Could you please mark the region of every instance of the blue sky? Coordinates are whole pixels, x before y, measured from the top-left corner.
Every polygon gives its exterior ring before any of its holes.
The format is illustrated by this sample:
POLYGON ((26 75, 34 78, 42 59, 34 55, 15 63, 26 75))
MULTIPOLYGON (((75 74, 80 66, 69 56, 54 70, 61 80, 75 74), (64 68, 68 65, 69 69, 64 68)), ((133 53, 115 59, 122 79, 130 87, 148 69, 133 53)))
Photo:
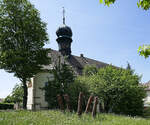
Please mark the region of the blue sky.
MULTIPOLYGON (((145 11, 137 7, 137 0, 117 0, 115 4, 109 7, 99 4, 99 0, 85 0, 87 1, 79 0, 43 0, 45 1, 37 0, 30 0, 40 12, 42 20, 47 23, 47 31, 49 35, 50 40, 49 44, 45 45, 46 48, 50 48, 58 50, 58 46, 56 42, 56 35, 55 33, 57 29, 62 23, 62 7, 64 6, 66 10, 66 24, 72 28, 73 33, 72 54, 78 56, 82 53, 87 57, 125 68, 127 65, 127 60, 130 64, 137 74, 142 75, 142 82, 146 82, 150 80, 149 74, 150 58, 146 59, 138 55, 137 50, 140 45, 146 44, 150 44, 150 11, 145 11)), ((4 70, 0 70, 0 85, 1 83, 0 92, 0 97, 5 97, 9 94, 16 83, 19 83, 19 80, 13 76, 13 74, 6 73, 4 70)))

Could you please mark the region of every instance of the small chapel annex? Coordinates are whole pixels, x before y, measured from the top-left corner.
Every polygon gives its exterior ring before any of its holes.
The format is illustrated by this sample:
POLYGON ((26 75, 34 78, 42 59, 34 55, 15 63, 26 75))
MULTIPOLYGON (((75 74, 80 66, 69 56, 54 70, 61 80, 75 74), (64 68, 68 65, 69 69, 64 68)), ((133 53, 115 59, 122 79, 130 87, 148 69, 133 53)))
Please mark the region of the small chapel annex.
POLYGON ((49 73, 49 71, 48 70, 53 68, 55 63, 57 63, 59 58, 61 58, 61 61, 67 61, 66 63, 70 65, 73 69, 76 75, 82 75, 82 71, 86 64, 87 65, 94 65, 98 68, 101 68, 107 66, 108 64, 85 57, 84 57, 83 53, 79 56, 72 55, 71 52, 72 34, 73 36, 71 28, 66 25, 65 22, 65 18, 63 15, 63 24, 61 27, 60 26, 56 32, 57 38, 56 40, 58 44, 59 49, 58 51, 50 49, 50 53, 47 55, 51 57, 51 61, 52 61, 50 65, 44 66, 42 67, 46 70, 42 72, 40 72, 37 74, 32 78, 31 77, 31 82, 28 83, 28 96, 27 105, 27 109, 32 110, 48 109, 48 104, 45 100, 45 94, 44 90, 39 89, 42 88, 47 84, 48 80, 52 79, 53 77, 53 75, 49 73), (66 58, 67 56, 67 60, 66 58))

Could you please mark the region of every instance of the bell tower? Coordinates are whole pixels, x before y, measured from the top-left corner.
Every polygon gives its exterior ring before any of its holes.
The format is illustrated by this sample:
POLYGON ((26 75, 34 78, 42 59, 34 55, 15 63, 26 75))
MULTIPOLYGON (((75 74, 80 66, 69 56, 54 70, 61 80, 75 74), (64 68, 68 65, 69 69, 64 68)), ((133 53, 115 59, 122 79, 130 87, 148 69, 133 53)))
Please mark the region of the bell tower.
POLYGON ((56 34, 58 38, 56 40, 58 44, 59 50, 63 56, 70 56, 71 54, 71 50, 72 36, 72 31, 70 27, 65 24, 65 10, 63 6, 63 25, 59 27, 57 31, 56 30, 56 34))

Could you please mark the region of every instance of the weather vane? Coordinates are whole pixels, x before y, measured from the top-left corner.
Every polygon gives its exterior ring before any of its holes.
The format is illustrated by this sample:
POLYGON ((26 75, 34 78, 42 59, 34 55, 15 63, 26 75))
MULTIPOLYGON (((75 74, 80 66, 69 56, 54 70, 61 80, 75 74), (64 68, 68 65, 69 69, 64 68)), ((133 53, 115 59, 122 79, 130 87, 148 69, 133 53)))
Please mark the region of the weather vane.
POLYGON ((65 26, 65 8, 63 6, 63 23, 65 26))

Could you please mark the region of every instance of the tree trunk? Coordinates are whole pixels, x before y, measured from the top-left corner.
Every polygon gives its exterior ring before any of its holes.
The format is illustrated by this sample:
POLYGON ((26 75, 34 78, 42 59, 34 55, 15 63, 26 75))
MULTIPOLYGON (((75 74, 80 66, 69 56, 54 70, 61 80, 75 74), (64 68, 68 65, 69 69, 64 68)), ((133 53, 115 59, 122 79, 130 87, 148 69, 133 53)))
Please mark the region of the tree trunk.
POLYGON ((24 92, 23 99, 23 109, 27 109, 27 100, 28 92, 27 88, 26 79, 23 79, 23 88, 24 92))
POLYGON ((77 114, 80 116, 82 113, 82 108, 83 98, 83 94, 84 93, 80 92, 78 100, 78 105, 77 114))
POLYGON ((90 112, 91 105, 93 101, 94 97, 95 96, 90 96, 88 100, 88 101, 85 112, 86 113, 90 112))
POLYGON ((61 110, 63 111, 64 109, 64 105, 62 96, 58 94, 57 97, 58 104, 61 110))
POLYGON ((95 117, 96 115, 97 106, 98 102, 98 97, 95 97, 94 99, 94 103, 92 112, 92 116, 95 117))
POLYGON ((64 99, 66 103, 67 109, 67 111, 71 111, 70 104, 70 102, 69 95, 67 94, 62 95, 64 96, 64 99))

